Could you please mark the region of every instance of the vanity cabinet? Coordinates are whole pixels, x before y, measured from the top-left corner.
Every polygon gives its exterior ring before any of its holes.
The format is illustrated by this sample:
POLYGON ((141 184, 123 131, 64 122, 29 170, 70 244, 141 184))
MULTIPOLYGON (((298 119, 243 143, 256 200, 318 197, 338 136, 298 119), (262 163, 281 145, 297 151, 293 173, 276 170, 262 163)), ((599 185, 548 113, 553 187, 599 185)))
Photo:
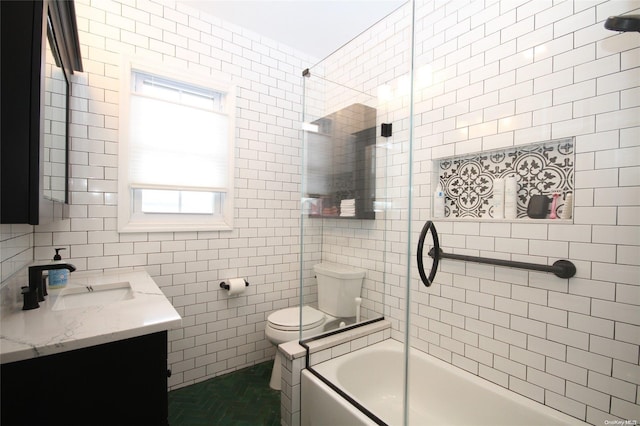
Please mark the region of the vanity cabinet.
POLYGON ((73 1, 49 0, 38 1, 14 0, 1 0, 0 5, 1 104, 0 109, 2 126, 0 130, 1 160, 0 222, 11 224, 38 224, 61 218, 64 205, 68 202, 67 173, 68 167, 69 75, 82 69, 73 1))
POLYGON ((40 87, 40 56, 42 32, 42 26, 40 22, 42 15, 42 3, 30 2, 0 2, 1 24, 1 123, 1 199, 0 203, 2 223, 38 223, 39 183, 39 175, 40 87))
POLYGON ((3 426, 22 425, 168 425, 167 360, 167 331, 151 334, 80 349, 1 365, 1 422, 3 426))

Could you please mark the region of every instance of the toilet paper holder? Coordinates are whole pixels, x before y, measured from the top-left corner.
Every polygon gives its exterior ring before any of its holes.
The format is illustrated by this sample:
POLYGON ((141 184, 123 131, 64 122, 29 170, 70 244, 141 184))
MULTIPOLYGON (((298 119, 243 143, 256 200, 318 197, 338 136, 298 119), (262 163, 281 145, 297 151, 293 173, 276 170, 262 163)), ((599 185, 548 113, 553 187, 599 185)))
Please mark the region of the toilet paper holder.
MULTIPOLYGON (((230 288, 229 284, 228 284, 224 281, 220 283, 220 288, 227 290, 231 289, 230 288)), ((245 286, 249 286, 249 283, 245 278, 244 283, 245 281, 245 286)))

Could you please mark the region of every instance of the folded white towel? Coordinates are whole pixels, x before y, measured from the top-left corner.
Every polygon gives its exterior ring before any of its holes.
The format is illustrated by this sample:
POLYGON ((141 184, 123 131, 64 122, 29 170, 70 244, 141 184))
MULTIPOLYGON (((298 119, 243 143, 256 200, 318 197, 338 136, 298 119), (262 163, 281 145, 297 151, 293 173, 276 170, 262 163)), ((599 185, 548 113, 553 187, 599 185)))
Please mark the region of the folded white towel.
POLYGON ((340 203, 340 216, 343 217, 354 217, 356 214, 355 199, 343 199, 340 203))

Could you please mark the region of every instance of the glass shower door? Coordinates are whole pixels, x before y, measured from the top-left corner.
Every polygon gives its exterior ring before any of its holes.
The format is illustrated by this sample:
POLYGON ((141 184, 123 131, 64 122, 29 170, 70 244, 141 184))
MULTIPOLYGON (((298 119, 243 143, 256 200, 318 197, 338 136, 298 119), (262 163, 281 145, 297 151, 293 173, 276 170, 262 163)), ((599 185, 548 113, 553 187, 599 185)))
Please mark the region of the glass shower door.
MULTIPOLYGON (((409 326, 409 313, 417 308, 408 299, 417 284, 410 271, 415 267, 414 232, 422 225, 412 219, 412 209, 424 210, 429 207, 411 199, 417 187, 412 181, 412 169, 427 171, 431 164, 413 155, 411 106, 412 100, 412 3, 406 4, 327 58, 305 72, 303 87, 301 214, 300 223, 300 268, 299 305, 317 306, 318 290, 312 266, 322 261, 353 266, 367 271, 362 290, 358 317, 339 319, 332 324, 333 330, 350 324, 384 318, 391 324, 390 337, 400 346, 407 344, 416 330, 415 325, 409 326)), ((366 410, 382 413, 382 421, 391 424, 406 424, 405 413, 410 409, 405 403, 407 392, 407 357, 403 354, 394 364, 394 392, 392 396, 384 386, 376 398, 384 401, 381 408, 363 404, 366 410)), ((380 371, 370 371, 376 382, 380 371)))
POLYGON ((323 331, 327 332, 359 322, 379 318, 384 315, 385 232, 384 227, 386 188, 386 158, 383 145, 386 139, 379 135, 380 124, 386 120, 385 112, 375 94, 351 88, 323 77, 323 65, 305 71, 304 90, 301 216, 301 261, 300 304, 317 307, 318 289, 312 266, 321 262, 337 263, 364 270, 365 276, 360 298, 341 302, 354 305, 353 315, 338 318, 330 317, 323 331))

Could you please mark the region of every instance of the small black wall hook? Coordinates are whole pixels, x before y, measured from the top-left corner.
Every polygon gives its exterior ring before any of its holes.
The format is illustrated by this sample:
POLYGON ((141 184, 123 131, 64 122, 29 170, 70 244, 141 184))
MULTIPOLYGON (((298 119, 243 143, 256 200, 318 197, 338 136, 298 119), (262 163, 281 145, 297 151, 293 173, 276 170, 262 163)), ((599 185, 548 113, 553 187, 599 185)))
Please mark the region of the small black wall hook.
POLYGON ((392 123, 382 123, 381 126, 381 136, 384 137, 391 137, 392 135, 392 123))

